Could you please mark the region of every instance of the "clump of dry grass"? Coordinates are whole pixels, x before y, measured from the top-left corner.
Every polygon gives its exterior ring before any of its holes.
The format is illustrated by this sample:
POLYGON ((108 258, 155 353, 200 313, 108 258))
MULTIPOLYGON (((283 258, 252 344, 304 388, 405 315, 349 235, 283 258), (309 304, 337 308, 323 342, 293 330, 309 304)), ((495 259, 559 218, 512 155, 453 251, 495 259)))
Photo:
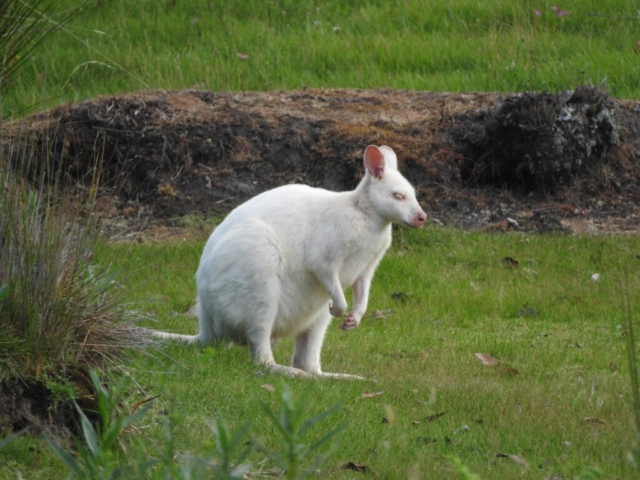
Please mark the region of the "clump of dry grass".
MULTIPOLYGON (((41 140, 27 130, 7 137, 0 147, 0 408, 3 412, 0 432, 33 426, 41 430, 56 414, 61 423, 73 421, 60 405, 70 406, 72 397, 92 397, 91 386, 85 381, 91 368, 105 371, 109 367, 122 365, 132 351, 146 348, 152 341, 148 332, 135 326, 136 313, 126 308, 121 291, 106 269, 97 267, 92 260, 99 243, 99 223, 93 208, 100 172, 99 148, 94 148, 94 165, 89 166, 91 187, 83 191, 75 186, 64 152, 55 157, 56 146, 41 140)), ((78 9, 70 9, 54 20, 50 17, 56 0, 8 0, 0 4, 0 105, 24 68, 29 54, 50 34, 62 26, 78 9)), ((68 142, 63 142, 62 149, 68 148, 68 142)))
MULTIPOLYGON (((45 371, 63 372, 69 368, 104 368, 110 364, 119 364, 132 350, 145 348, 152 342, 147 332, 135 326, 135 313, 127 309, 118 284, 107 270, 92 264, 93 253, 98 246, 99 223, 91 207, 96 188, 92 188, 82 203, 65 191, 62 171, 52 179, 36 178, 35 187, 27 182, 22 174, 4 163, 0 171, 0 343, 0 380, 10 375, 39 376, 45 371)), ((23 167, 30 163, 26 158, 23 167)))
MULTIPOLYGON (((125 309, 117 287, 106 271, 96 268, 91 261, 98 239, 98 224, 91 207, 96 190, 95 186, 85 195, 84 208, 79 208, 77 198, 70 195, 66 187, 73 187, 62 161, 53 161, 55 146, 38 140, 35 136, 23 132, 2 146, 0 161, 0 382, 11 375, 38 376, 46 372, 64 372, 69 366, 84 368, 103 368, 107 363, 120 361, 133 348, 139 348, 149 343, 148 336, 132 324, 132 314, 125 309)), ((30 53, 53 32, 65 24, 78 10, 72 9, 52 21, 51 16, 56 0, 9 0, 0 4, 0 101, 21 72, 30 53)), ((100 177, 97 161, 91 170, 95 185, 100 177)))
POLYGON ((100 172, 100 157, 92 168, 93 180, 87 190, 77 186, 68 172, 53 163, 50 146, 43 145, 36 148, 26 135, 5 151, 12 150, 12 155, 0 156, 0 410, 4 411, 0 424, 0 429, 11 431, 31 427, 36 431, 55 432, 56 436, 65 437, 79 429, 79 420, 72 407, 73 398, 84 408, 95 410, 95 393, 87 375, 93 369, 104 372, 122 367, 134 351, 143 351, 153 343, 150 332, 135 325, 141 315, 125 303, 124 291, 106 267, 98 266, 93 258, 100 245, 100 222, 94 207, 100 172))

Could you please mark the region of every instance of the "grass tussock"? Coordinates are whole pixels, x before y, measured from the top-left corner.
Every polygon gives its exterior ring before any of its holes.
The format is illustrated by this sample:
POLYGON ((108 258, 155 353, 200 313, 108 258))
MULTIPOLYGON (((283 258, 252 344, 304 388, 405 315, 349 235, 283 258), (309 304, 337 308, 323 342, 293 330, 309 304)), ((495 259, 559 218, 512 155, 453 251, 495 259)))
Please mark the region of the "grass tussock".
MULTIPOLYGON (((126 308, 117 284, 108 273, 108 267, 96 267, 93 257, 98 245, 99 223, 93 208, 100 172, 101 155, 94 153, 95 164, 89 170, 92 176, 88 191, 78 191, 62 156, 54 162, 54 146, 38 140, 35 134, 14 132, 3 140, 0 153, 0 413, 0 437, 12 439, 28 428, 65 434, 78 427, 77 415, 69 414, 70 399, 83 396, 83 403, 91 403, 92 388, 88 379, 89 369, 106 370, 110 366, 120 367, 133 349, 144 349, 150 342, 148 333, 132 324, 137 312, 126 308)), ((63 27, 76 10, 70 9, 53 19, 49 17, 57 2, 44 0, 12 0, 0 3, 0 101, 4 103, 19 75, 24 74, 31 54, 52 32, 63 27)))
MULTIPOLYGON (((93 255, 98 246, 99 222, 91 207, 96 188, 91 189, 83 203, 63 192, 63 172, 52 182, 43 168, 39 181, 30 184, 5 163, 0 171, 0 334, 0 380, 10 375, 37 376, 49 371, 61 373, 70 367, 103 368, 110 364, 119 364, 132 348, 139 349, 149 344, 149 336, 133 324, 137 312, 127 309, 118 285, 106 267, 97 267, 93 262, 93 255)), ((27 169, 29 163, 25 156, 22 167, 27 169)))
MULTIPOLYGON (((87 195, 84 208, 79 208, 78 197, 73 198, 67 188, 74 186, 69 181, 62 161, 54 162, 52 152, 55 148, 24 132, 4 142, 0 159, 0 346, 0 381, 12 376, 41 376, 47 371, 55 377, 71 367, 100 368, 126 354, 123 346, 134 345, 140 335, 124 319, 131 316, 118 299, 117 290, 104 269, 97 269, 91 262, 97 243, 99 227, 91 207, 96 190, 95 186, 87 195)), ((0 99, 3 103, 18 84, 16 80, 26 73, 32 57, 51 34, 64 27, 78 10, 74 7, 57 12, 58 2, 54 0, 8 0, 0 3, 0 99)), ((92 169, 96 185, 99 177, 98 169, 92 169)))

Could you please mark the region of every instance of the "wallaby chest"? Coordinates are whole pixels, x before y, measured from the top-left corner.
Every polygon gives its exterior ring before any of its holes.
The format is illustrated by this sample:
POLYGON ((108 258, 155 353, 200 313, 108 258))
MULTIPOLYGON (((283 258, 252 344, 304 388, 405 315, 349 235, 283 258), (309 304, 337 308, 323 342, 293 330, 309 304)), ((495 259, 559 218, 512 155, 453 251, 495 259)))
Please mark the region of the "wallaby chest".
POLYGON ((343 286, 351 286, 362 273, 369 268, 378 264, 391 243, 391 227, 367 236, 352 244, 352 248, 347 252, 339 266, 338 275, 343 286))

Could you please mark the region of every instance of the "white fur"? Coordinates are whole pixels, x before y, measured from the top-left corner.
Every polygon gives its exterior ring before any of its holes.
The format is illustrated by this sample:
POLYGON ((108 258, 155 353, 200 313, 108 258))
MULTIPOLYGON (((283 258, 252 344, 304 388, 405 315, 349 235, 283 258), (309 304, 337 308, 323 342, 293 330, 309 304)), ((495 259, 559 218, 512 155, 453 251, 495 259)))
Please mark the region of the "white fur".
POLYGON ((248 344, 253 360, 285 375, 307 377, 314 375, 337 378, 361 378, 354 375, 323 373, 320 364, 320 354, 325 333, 332 317, 346 317, 341 328, 347 331, 357 327, 367 308, 369 290, 375 270, 391 242, 391 222, 419 228, 427 218, 416 200, 414 189, 398 171, 395 152, 387 146, 368 146, 364 156, 366 174, 355 191, 338 193, 302 185, 288 185, 262 193, 236 208, 213 232, 204 248, 197 274, 199 333, 194 336, 157 332, 158 336, 202 344, 225 338, 248 344), (292 367, 277 365, 272 354, 271 341, 284 336, 296 337, 292 367), (354 308, 347 316, 348 307, 343 290, 349 287, 353 288, 354 308))

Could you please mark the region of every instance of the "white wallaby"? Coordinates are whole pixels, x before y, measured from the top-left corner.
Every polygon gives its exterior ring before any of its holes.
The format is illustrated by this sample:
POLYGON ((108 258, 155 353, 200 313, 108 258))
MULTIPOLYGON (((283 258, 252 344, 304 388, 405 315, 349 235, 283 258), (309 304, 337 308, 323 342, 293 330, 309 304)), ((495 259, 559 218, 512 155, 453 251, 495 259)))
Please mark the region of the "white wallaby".
POLYGON ((225 338, 249 345, 252 360, 268 367, 271 371, 293 377, 321 377, 362 379, 355 375, 321 372, 320 354, 326 330, 332 317, 345 317, 341 328, 348 331, 357 327, 367 308, 370 285, 375 271, 392 239, 392 222, 418 229, 426 222, 426 215, 417 202, 413 186, 398 172, 396 155, 390 147, 370 145, 364 153, 365 176, 354 191, 334 192, 302 185, 287 185, 262 193, 236 208, 213 232, 204 248, 197 274, 199 333, 194 336, 156 332, 159 337, 203 344, 225 338), (295 336, 292 367, 275 364, 271 346, 271 341, 284 336, 295 336), (353 310, 347 314, 348 305, 343 290, 349 287, 353 290, 353 310))

